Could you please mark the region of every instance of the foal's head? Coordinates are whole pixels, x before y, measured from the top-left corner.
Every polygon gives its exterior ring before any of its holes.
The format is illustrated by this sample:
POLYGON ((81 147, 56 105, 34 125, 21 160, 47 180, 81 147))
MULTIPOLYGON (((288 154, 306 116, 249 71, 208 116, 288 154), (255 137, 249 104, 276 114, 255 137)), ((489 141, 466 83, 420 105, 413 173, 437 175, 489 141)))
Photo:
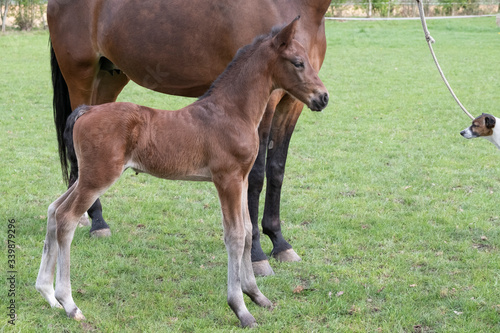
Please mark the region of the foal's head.
POLYGON ((271 40, 272 46, 278 54, 277 60, 273 67, 273 75, 275 87, 283 89, 296 98, 305 104, 313 111, 321 111, 327 106, 329 99, 328 91, 325 87, 310 63, 306 50, 299 42, 294 39, 297 24, 300 17, 297 18, 278 32, 271 40))

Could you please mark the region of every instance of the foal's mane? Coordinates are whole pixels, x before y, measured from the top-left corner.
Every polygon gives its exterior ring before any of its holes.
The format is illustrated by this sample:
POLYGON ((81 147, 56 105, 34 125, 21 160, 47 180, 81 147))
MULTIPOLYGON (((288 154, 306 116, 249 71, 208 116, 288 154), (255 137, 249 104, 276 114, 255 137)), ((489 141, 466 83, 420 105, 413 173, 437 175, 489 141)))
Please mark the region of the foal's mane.
POLYGON ((239 49, 233 59, 222 73, 217 78, 211 85, 207 91, 197 100, 201 100, 210 96, 213 92, 228 75, 228 74, 233 68, 239 64, 248 60, 248 59, 253 53, 264 41, 277 35, 282 29, 286 25, 281 25, 273 27, 270 33, 260 35, 254 38, 253 42, 244 46, 239 49))

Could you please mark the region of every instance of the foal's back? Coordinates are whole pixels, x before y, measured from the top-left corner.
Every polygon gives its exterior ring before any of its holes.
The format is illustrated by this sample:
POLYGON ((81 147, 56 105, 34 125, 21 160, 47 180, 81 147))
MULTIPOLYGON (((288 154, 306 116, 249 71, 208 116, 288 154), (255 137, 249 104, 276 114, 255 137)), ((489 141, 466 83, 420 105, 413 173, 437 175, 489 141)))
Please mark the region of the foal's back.
POLYGON ((208 162, 208 154, 213 143, 210 135, 215 129, 210 122, 206 122, 203 116, 205 109, 195 106, 191 106, 175 111, 158 110, 130 103, 109 103, 90 107, 86 113, 79 118, 75 125, 73 135, 77 157, 80 164, 80 177, 84 177, 84 174, 95 175, 95 171, 104 169, 101 163, 114 170, 132 168, 138 172, 144 172, 164 179, 210 180, 212 176, 207 172, 208 162))

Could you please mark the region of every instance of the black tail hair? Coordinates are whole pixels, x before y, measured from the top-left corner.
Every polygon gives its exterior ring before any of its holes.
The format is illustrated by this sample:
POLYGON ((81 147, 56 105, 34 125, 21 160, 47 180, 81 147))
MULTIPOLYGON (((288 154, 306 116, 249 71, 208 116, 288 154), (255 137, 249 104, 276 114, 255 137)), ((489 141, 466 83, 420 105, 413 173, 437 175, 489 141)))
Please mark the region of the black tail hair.
POLYGON ((58 143, 58 147, 63 179, 67 184, 69 180, 67 154, 64 137, 64 133, 66 126, 67 117, 71 114, 72 110, 69 95, 68 87, 63 77, 50 40, 49 40, 51 56, 52 82, 53 86, 53 111, 58 143))

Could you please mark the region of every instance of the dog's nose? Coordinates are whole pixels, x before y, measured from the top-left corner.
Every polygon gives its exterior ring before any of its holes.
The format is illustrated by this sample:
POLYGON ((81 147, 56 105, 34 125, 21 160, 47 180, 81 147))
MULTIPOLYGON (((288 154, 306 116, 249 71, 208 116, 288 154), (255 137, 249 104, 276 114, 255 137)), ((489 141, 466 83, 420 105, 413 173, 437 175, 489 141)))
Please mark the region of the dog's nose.
POLYGON ((465 130, 463 130, 459 133, 463 136, 465 136, 465 130))

